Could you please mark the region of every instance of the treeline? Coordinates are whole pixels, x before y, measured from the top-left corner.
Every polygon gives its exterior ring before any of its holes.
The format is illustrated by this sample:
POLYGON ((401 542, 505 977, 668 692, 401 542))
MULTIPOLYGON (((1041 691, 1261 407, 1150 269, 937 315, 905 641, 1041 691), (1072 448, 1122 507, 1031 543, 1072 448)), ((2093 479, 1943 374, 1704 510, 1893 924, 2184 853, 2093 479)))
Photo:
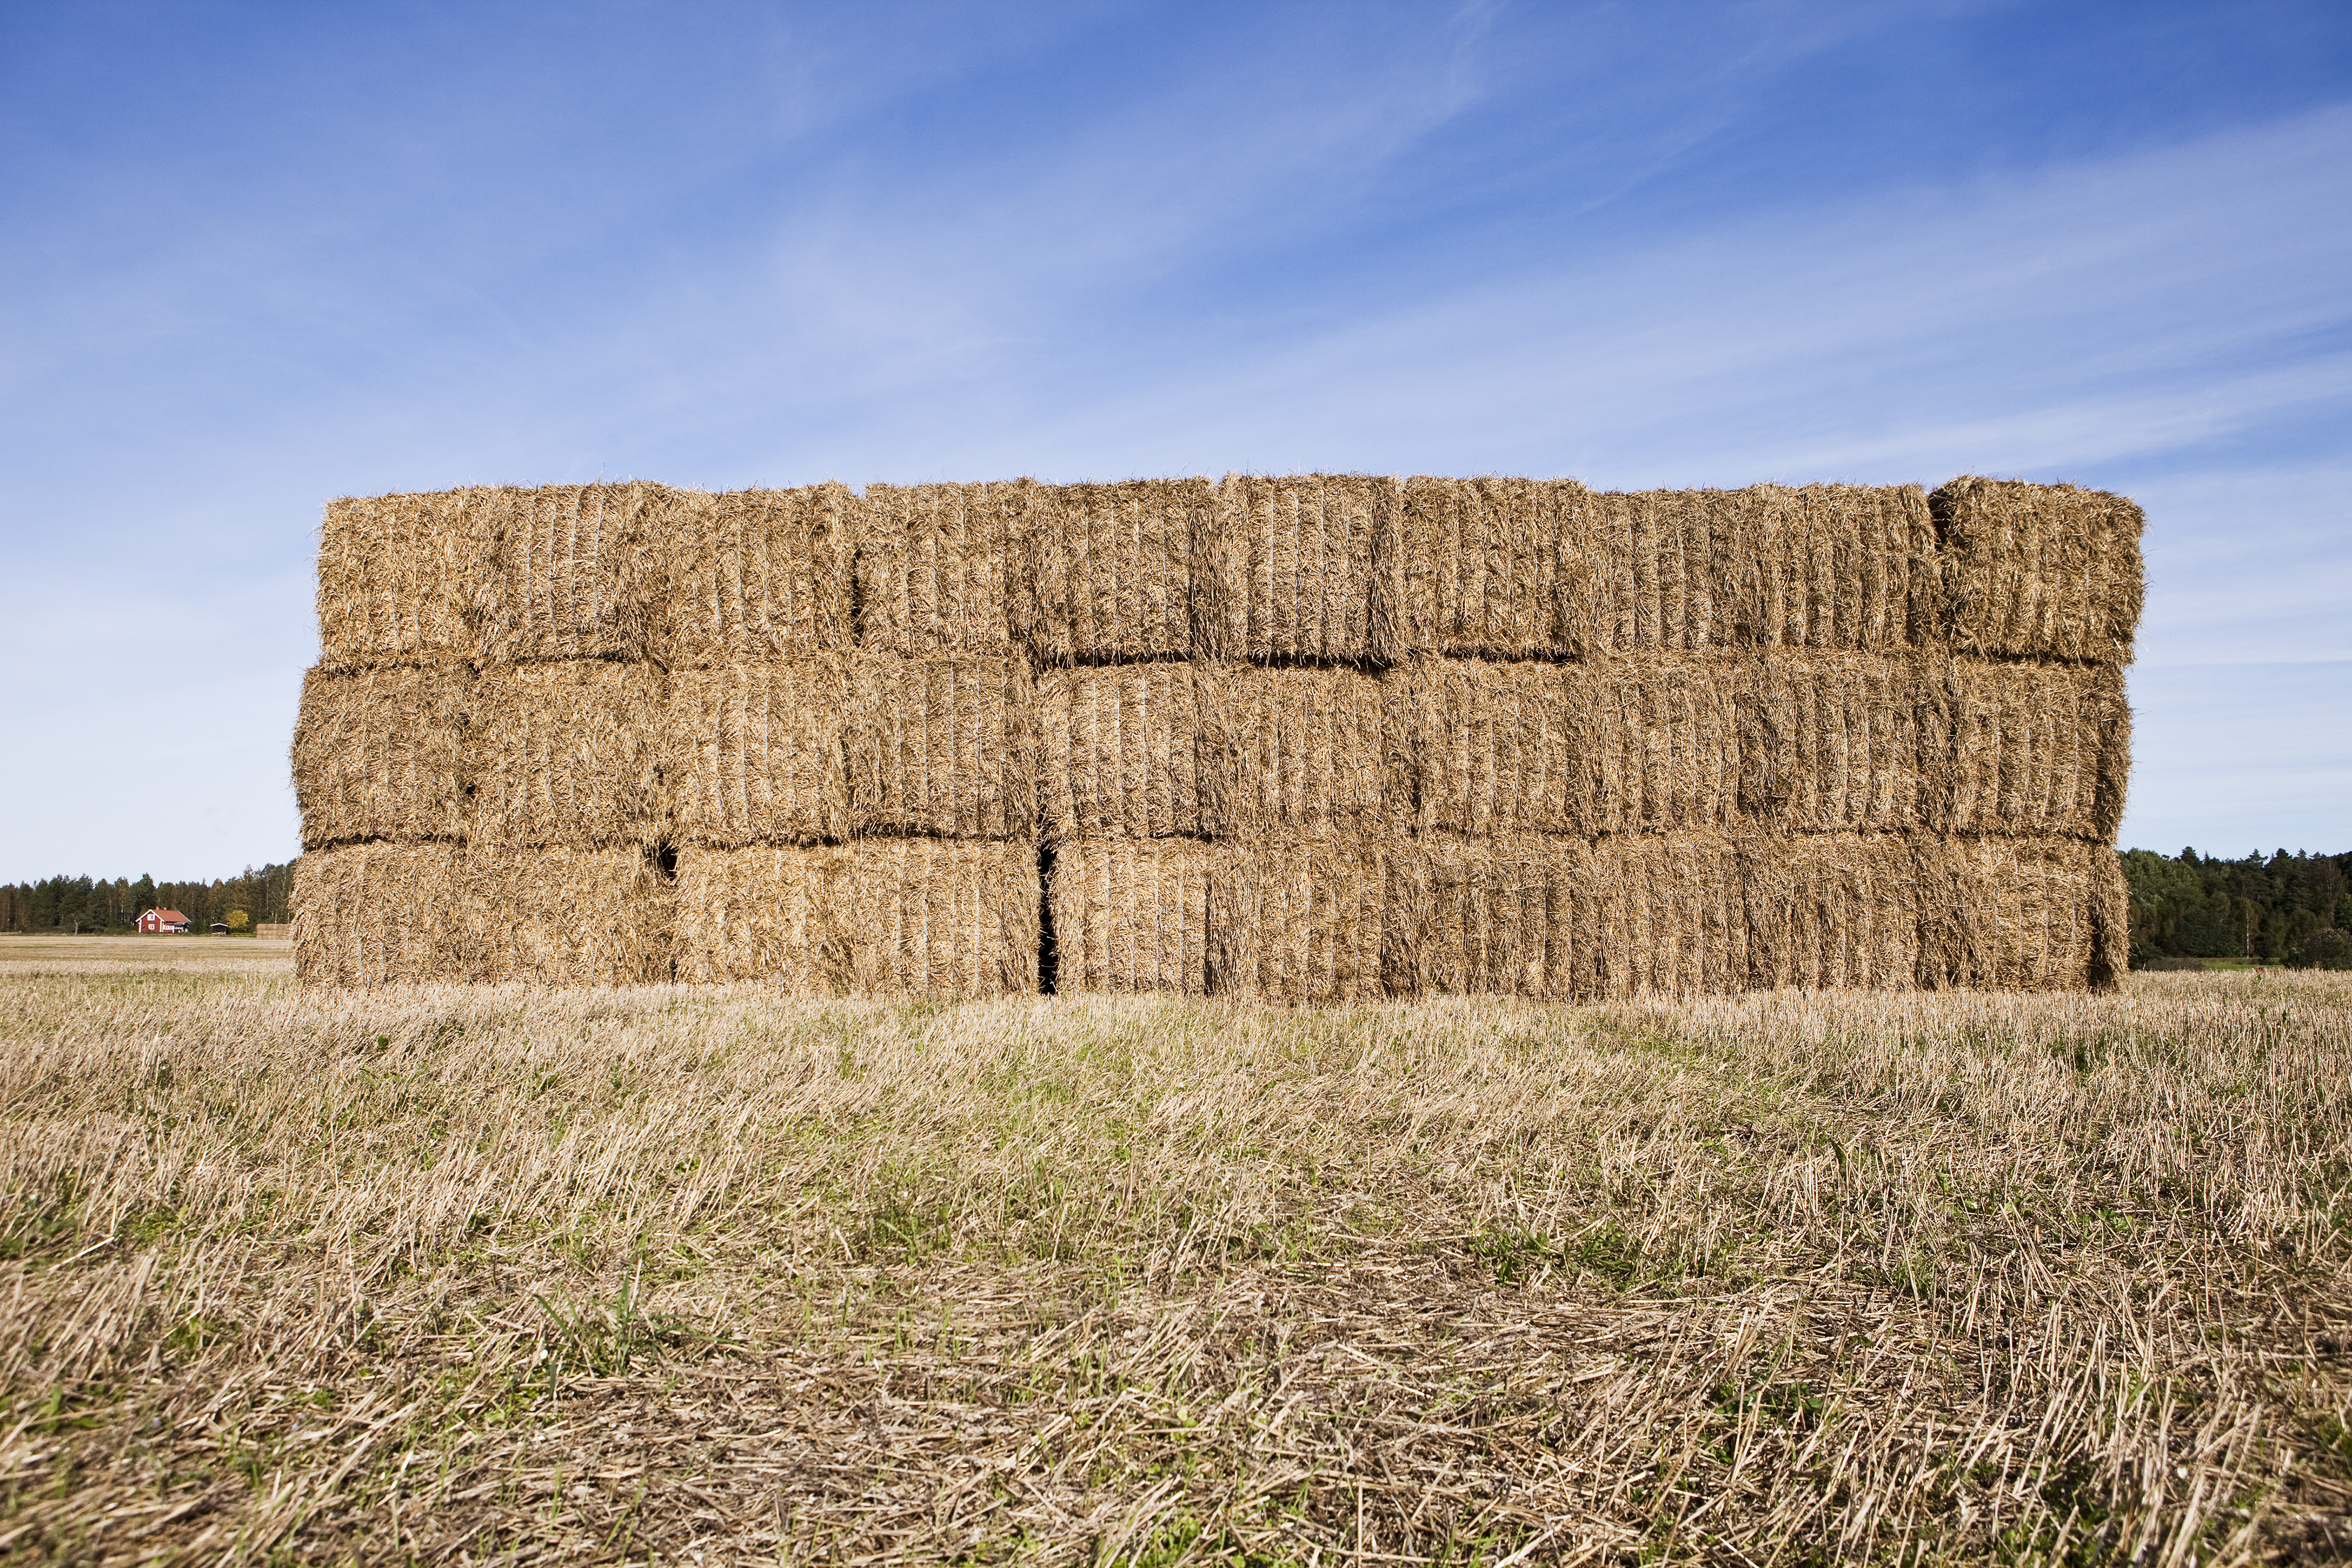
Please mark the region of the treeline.
POLYGON ((2337 967, 2352 967, 2352 854, 2255 853, 2237 861, 2204 857, 2189 847, 2177 858, 2142 850, 2125 851, 2122 859, 2131 895, 2130 933, 2134 965, 2183 958, 2248 957, 2265 962, 2337 967))
POLYGON ((152 906, 177 910, 189 917, 192 930, 200 931, 242 909, 254 924, 290 921, 291 863, 247 868, 236 877, 209 882, 157 882, 149 875, 134 880, 59 876, 27 883, 0 884, 0 931, 107 933, 135 930, 138 917, 152 906))

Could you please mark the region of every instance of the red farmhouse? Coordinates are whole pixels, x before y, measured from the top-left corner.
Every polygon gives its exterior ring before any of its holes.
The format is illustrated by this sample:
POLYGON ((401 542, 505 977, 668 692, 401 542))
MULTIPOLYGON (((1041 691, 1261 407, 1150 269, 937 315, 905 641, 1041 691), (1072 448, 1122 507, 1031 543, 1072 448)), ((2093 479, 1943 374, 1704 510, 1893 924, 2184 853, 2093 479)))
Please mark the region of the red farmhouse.
POLYGON ((176 910, 152 908, 140 917, 137 925, 140 932, 157 934, 186 934, 190 918, 176 910))

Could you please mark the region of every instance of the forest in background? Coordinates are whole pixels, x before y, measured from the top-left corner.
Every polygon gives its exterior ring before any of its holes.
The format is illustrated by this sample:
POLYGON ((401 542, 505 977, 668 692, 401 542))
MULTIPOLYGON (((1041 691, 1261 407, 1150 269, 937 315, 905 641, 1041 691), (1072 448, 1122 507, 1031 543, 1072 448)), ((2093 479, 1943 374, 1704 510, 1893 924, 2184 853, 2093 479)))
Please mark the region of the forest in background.
POLYGON ((290 921, 291 862, 247 869, 236 877, 211 881, 160 882, 146 874, 135 880, 61 875, 26 883, 0 884, 0 931, 107 933, 133 931, 139 916, 152 906, 176 909, 189 917, 194 930, 202 931, 236 910, 244 910, 254 924, 290 921))

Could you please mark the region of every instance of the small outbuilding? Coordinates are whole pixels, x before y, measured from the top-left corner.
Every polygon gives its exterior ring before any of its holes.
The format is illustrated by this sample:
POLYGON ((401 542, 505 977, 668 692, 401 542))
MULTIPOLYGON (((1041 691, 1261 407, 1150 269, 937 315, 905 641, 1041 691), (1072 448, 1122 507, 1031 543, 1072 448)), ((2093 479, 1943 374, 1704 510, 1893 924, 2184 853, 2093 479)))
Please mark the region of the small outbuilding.
POLYGON ((187 934, 190 923, 189 917, 177 910, 159 908, 152 908, 141 915, 136 926, 142 934, 187 934))

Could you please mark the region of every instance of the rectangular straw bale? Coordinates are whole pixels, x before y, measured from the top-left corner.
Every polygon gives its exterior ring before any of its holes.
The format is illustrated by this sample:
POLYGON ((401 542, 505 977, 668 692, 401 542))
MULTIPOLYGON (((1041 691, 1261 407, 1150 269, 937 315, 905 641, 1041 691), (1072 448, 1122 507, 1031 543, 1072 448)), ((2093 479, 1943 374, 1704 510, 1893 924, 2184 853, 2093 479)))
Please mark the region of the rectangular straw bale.
POLYGON ((513 847, 557 844, 652 844, 665 837, 668 823, 658 767, 666 748, 667 683, 654 665, 589 660, 507 665, 486 669, 475 683, 469 738, 478 768, 472 835, 477 843, 513 847))
POLYGON ((1205 477, 1039 486, 1023 538, 1029 559, 1024 576, 1034 586, 1024 638, 1034 657, 1047 664, 1186 656, 1194 645, 1192 579, 1196 556, 1205 546, 1214 521, 1215 488, 1205 477))
POLYGON ((1362 663, 1400 654, 1402 586, 1395 534, 1400 498, 1397 482, 1387 476, 1318 474, 1276 477, 1228 474, 1218 486, 1213 524, 1197 582, 1195 656, 1233 660, 1310 659, 1362 663))
POLYGON ((656 655, 672 668, 713 668, 776 663, 846 651, 855 642, 853 574, 858 499, 845 486, 829 482, 794 489, 757 489, 681 495, 667 550, 669 571, 656 637, 656 655))
POLYGON ((1385 994, 1381 958, 1388 862, 1392 840, 1379 838, 1240 846, 1212 877, 1208 892, 1208 989, 1216 993, 1281 1002, 1325 1005, 1377 999, 1385 994))
POLYGON ((1403 796, 1391 787, 1386 710, 1390 695, 1380 678, 1351 669, 1226 665, 1195 673, 1205 694, 1204 728, 1214 781, 1202 794, 1223 804, 1223 820, 1213 830, 1223 836, 1249 839, 1394 833, 1403 823, 1403 796))
POLYGON ((471 487, 446 491, 339 498, 327 504, 320 541, 316 602, 324 669, 341 670, 389 664, 444 663, 473 658, 478 650, 482 596, 488 567, 490 516, 498 509, 499 491, 471 487))
POLYGON ((677 968, 680 978, 698 982, 757 980, 794 995, 989 997, 1035 991, 1040 907, 1037 854, 1034 845, 883 839, 839 846, 682 850, 679 854, 677 968))
POLYGON ((1383 936, 1383 978, 1389 995, 1501 994, 1559 1000, 1588 1000, 1603 994, 1598 907, 1590 846, 1581 839, 1533 835, 1474 839, 1426 834, 1391 852, 1383 936))
POLYGON ((1920 946, 1918 866, 1911 840, 1897 833, 1759 833, 1740 841, 1751 982, 1757 988, 1909 989, 1916 982, 1920 946))
POLYGON ((1506 658, 1586 655, 1596 556, 1589 548, 1571 548, 1570 529, 1584 517, 1590 497, 1574 479, 1414 477, 1404 480, 1401 495, 1399 565, 1405 611, 1398 633, 1402 648, 1383 651, 1384 658, 1434 654, 1506 658))
POLYGON ((1026 656, 907 657, 867 651, 853 658, 847 749, 851 831, 854 836, 920 836, 1034 841, 1037 835, 1036 791, 1039 768, 1035 690, 1026 656))
POLYGON ((466 735, 474 673, 468 664, 445 664, 338 672, 320 666, 306 673, 292 747, 292 771, 306 849, 361 840, 461 840, 470 829, 472 759, 466 735))
POLYGON ((2038 485, 1963 476, 1940 486, 1929 497, 1944 555, 1949 596, 1948 629, 1955 653, 2129 664, 2143 602, 2142 511, 2125 497, 2063 485, 2038 485))
POLYGON ((361 842, 340 848, 312 850, 296 860, 291 896, 295 969, 302 985, 349 988, 421 982, 458 982, 469 977, 459 938, 463 847, 451 843, 361 842))
POLYGON ((1745 544, 1740 504, 1735 493, 1714 490, 1601 492, 1562 497, 1563 582, 1580 597, 1569 604, 1570 640, 1593 659, 1625 653, 1706 653, 1736 644, 1738 635, 1736 614, 1737 574, 1745 544))
POLYGON ((1188 661, 1048 670, 1037 680, 1042 761, 1039 780, 1044 834, 1053 842, 1088 838, 1145 839, 1210 834, 1222 830, 1226 820, 1222 787, 1232 770, 1221 762, 1214 726, 1220 710, 1213 674, 1188 661))
POLYGON ((1185 839, 1114 839, 1066 843, 1054 855, 1047 887, 1056 958, 1055 988, 1063 994, 1161 992, 1198 996, 1209 989, 1209 894, 1213 882, 1229 874, 1244 851, 1185 839))
POLYGON ((2104 933, 2116 856, 2106 846, 2063 839, 1953 837, 1919 840, 1921 935, 1920 981, 1925 987, 2030 990, 2073 989, 2105 982, 2104 933))
POLYGON ((486 662, 643 658, 648 650, 648 632, 667 589, 664 559, 686 502, 683 495, 655 484, 553 486, 481 492, 489 536, 488 571, 481 587, 479 659, 486 662))
POLYGON ((1667 656, 1622 656, 1570 672, 1569 714, 1583 725, 1570 741, 1576 813, 1591 833, 1617 833, 1727 827, 1735 821, 1738 766, 1738 697, 1744 671, 1735 661, 1667 656))
POLYGON ((1041 486, 1024 479, 1009 482, 898 486, 877 483, 867 486, 858 514, 856 569, 859 645, 864 649, 922 657, 943 655, 1004 656, 1019 652, 1018 632, 1034 622, 1034 585, 1024 581, 1032 510, 1040 504, 1041 486))
POLYGON ((1918 486, 1758 485, 1730 495, 1738 517, 1730 607, 1733 640, 1748 647, 1897 653, 1939 643, 1943 615, 1943 584, 1935 528, 1925 493, 1918 486))
POLYGON ((648 851, 631 844, 602 849, 568 846, 518 848, 476 844, 459 862, 460 941, 469 977, 487 982, 524 982, 552 986, 615 986, 671 979, 675 894, 648 851))
POLYGON ((1948 833, 2060 836, 2112 842, 2123 813, 2130 765, 2130 714, 2121 670, 2117 666, 2004 662, 1959 657, 1941 664, 1921 690, 1918 725, 1926 818, 1932 830, 1948 833))
POLYGON ((1829 651, 1761 653, 1748 664, 1739 697, 1739 807, 1748 819, 1775 829, 1808 832, 1907 831, 1919 826, 1921 809, 1920 750, 1916 719, 1922 684, 1918 661, 1904 657, 1829 651))
POLYGON ((836 841, 848 837, 850 818, 845 738, 850 719, 848 655, 824 655, 710 669, 678 669, 669 676, 662 770, 677 842, 711 846, 836 841))
POLYGON ((1614 834, 1595 841, 1591 861, 1600 952, 1601 987, 1610 997, 1701 995, 1747 990, 1751 974, 1742 872, 1736 846, 1721 834, 1678 832, 1614 834))

